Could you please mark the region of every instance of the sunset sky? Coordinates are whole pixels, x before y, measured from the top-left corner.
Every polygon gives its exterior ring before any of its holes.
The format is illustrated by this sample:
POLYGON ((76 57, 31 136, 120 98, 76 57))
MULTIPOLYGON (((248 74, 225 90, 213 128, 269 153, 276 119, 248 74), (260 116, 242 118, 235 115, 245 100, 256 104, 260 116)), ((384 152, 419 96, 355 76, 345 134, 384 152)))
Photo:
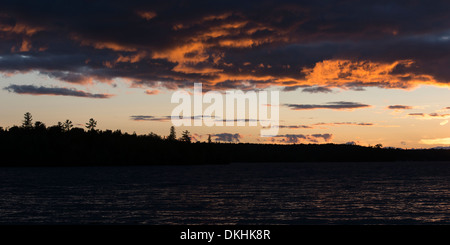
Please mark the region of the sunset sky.
POLYGON ((15 0, 0 2, 0 126, 4 128, 21 124, 24 112, 31 112, 35 121, 43 121, 48 127, 69 118, 78 127, 83 127, 90 117, 97 120, 99 129, 120 129, 124 132, 142 134, 155 133, 168 136, 171 121, 166 119, 177 105, 170 102, 172 94, 180 89, 192 90, 194 83, 202 83, 204 90, 224 92, 228 90, 259 91, 280 91, 280 124, 279 135, 275 137, 260 137, 261 126, 227 127, 187 126, 177 127, 178 134, 187 129, 196 140, 205 141, 210 133, 214 139, 225 141, 264 143, 353 143, 366 146, 380 143, 384 146, 407 148, 425 148, 450 145, 450 1, 286 1, 282 0, 254 1, 53 1, 25 1, 15 0))

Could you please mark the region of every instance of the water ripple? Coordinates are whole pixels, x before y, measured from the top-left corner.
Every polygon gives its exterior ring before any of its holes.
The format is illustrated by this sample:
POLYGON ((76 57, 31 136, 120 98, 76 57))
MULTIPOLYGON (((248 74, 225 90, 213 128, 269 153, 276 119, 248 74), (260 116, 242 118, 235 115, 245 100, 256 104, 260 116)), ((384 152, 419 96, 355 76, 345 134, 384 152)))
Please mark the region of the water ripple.
POLYGON ((328 163, 238 164, 214 166, 166 166, 130 167, 81 167, 59 168, 0 168, 0 224, 446 224, 450 223, 450 163, 423 163, 328 163))

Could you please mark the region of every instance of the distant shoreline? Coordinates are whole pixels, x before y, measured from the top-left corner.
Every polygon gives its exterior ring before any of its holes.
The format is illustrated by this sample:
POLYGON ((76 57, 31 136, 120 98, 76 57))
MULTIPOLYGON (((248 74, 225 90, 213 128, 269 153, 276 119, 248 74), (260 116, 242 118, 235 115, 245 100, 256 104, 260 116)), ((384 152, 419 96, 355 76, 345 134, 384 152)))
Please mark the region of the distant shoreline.
POLYGON ((368 147, 351 145, 329 144, 303 144, 289 145, 232 143, 194 143, 172 142, 162 142, 150 144, 140 143, 136 140, 135 144, 126 143, 133 147, 124 148, 124 142, 110 145, 104 145, 94 150, 83 152, 78 146, 86 144, 90 145, 89 141, 78 141, 77 146, 67 148, 61 147, 47 147, 40 143, 36 147, 21 149, 2 146, 0 152, 3 160, 0 166, 9 167, 30 167, 45 166, 50 167, 71 166, 145 166, 149 165, 162 166, 169 165, 174 166, 181 165, 217 165, 247 163, 294 163, 317 162, 361 162, 450 162, 450 150, 444 149, 432 149, 412 150, 368 147))
POLYGON ((372 147, 350 144, 289 144, 223 143, 213 143, 210 138, 205 142, 198 142, 192 143, 189 131, 184 131, 181 137, 177 139, 174 127, 170 128, 170 136, 164 137, 151 133, 147 135, 140 135, 123 133, 119 130, 114 131, 110 130, 101 131, 95 129, 96 121, 91 119, 86 131, 81 128, 72 128, 70 121, 49 127, 37 121, 34 125, 26 123, 21 127, 15 126, 6 130, 0 129, 0 155, 2 159, 0 166, 120 166, 143 165, 187 165, 228 164, 234 162, 359 162, 425 161, 450 161, 450 149, 416 149, 384 148, 380 143, 372 147))

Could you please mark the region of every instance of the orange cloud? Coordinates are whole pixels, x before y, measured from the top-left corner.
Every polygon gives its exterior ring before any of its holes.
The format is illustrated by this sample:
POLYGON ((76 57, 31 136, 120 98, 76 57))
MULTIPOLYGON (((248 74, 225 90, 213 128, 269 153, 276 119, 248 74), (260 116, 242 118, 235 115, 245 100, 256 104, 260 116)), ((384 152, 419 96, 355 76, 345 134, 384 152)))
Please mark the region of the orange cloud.
POLYGON ((19 51, 22 52, 26 52, 30 51, 32 46, 31 47, 31 43, 25 39, 22 42, 22 43, 19 51))
POLYGON ((263 43, 264 42, 258 42, 255 40, 248 38, 244 39, 234 40, 227 39, 229 40, 223 40, 219 41, 219 45, 225 47, 244 48, 255 46, 257 46, 263 43))
POLYGON ((19 22, 14 25, 8 25, 0 22, 0 31, 3 32, 8 32, 18 34, 23 34, 27 36, 31 36, 38 32, 42 31, 45 29, 42 27, 33 26, 23 23, 19 22))
POLYGON ((14 46, 11 48, 11 52, 13 53, 17 51, 22 52, 27 52, 31 50, 32 46, 26 39, 24 39, 21 44, 20 47, 14 46))
POLYGON ((220 20, 222 20, 226 19, 232 15, 232 13, 228 12, 223 13, 218 15, 210 15, 203 17, 203 21, 220 20))
POLYGON ((173 27, 174 30, 179 30, 189 28, 195 25, 199 25, 203 23, 213 21, 218 21, 216 20, 222 21, 226 19, 232 15, 232 13, 228 12, 217 15, 209 15, 205 16, 199 20, 195 21, 193 21, 190 23, 176 23, 173 27))
POLYGON ((192 43, 185 44, 168 50, 162 51, 155 51, 152 56, 152 58, 157 59, 165 59, 171 62, 179 63, 178 64, 173 70, 178 71, 183 70, 186 64, 192 63, 194 64, 206 61, 210 57, 205 51, 205 45, 201 42, 190 42, 192 43))
MULTIPOLYGON (((45 28, 32 26, 24 23, 19 22, 13 25, 8 25, 0 22, 0 32, 4 32, 4 35, 1 35, 1 37, 6 39, 15 37, 17 35, 22 36, 22 41, 20 45, 14 46, 11 48, 11 52, 15 52, 17 51, 22 52, 26 52, 30 51, 32 47, 31 42, 29 38, 38 32, 45 30, 43 29, 45 28)), ((42 47, 36 50, 42 51, 42 47)))
POLYGON ((144 92, 148 95, 155 95, 160 93, 160 91, 158 90, 147 90, 144 92))
POLYGON ((213 74, 217 76, 223 75, 223 69, 214 66, 222 66, 229 67, 234 64, 222 62, 223 55, 214 48, 226 47, 227 48, 247 48, 261 45, 272 41, 268 37, 254 38, 249 35, 259 30, 265 30, 266 28, 260 25, 256 27, 247 28, 249 21, 245 20, 235 20, 231 21, 227 18, 231 16, 230 12, 217 16, 213 15, 207 16, 196 22, 192 23, 179 23, 172 28, 177 31, 188 28, 192 26, 201 24, 212 21, 218 22, 194 35, 189 37, 178 45, 165 50, 153 51, 152 58, 157 59, 164 59, 178 64, 173 69, 173 71, 189 74, 213 74), (201 67, 194 66, 199 63, 203 63, 201 67), (241 36, 238 38, 235 36, 241 36))
POLYGON ((138 62, 144 58, 149 56, 148 55, 147 52, 144 51, 140 51, 135 54, 128 56, 119 55, 119 56, 116 61, 117 62, 123 62, 134 63, 138 62))
POLYGON ((80 45, 85 46, 90 46, 95 48, 96 49, 109 49, 115 51, 121 51, 132 52, 137 51, 137 47, 132 47, 128 45, 124 45, 111 41, 102 41, 86 39, 83 37, 73 33, 70 36, 71 39, 80 43, 80 45))
POLYGON ((360 86, 379 86, 387 88, 410 88, 422 83, 438 83, 431 75, 421 75, 408 73, 404 74, 395 74, 394 69, 398 66, 410 67, 415 62, 411 60, 400 60, 390 63, 386 63, 366 61, 336 60, 324 60, 324 61, 316 63, 313 68, 303 68, 302 72, 306 75, 306 84, 321 84, 331 86, 336 86, 357 84, 360 86))
POLYGON ((132 51, 136 51, 137 49, 133 47, 128 47, 117 43, 111 42, 92 42, 87 40, 83 40, 82 42, 81 40, 81 45, 91 46, 97 49, 110 49, 116 51, 127 51, 131 52, 132 51))
MULTIPOLYGON (((327 88, 342 88, 346 89, 351 88, 374 87, 405 89, 411 89, 422 84, 428 84, 442 86, 446 86, 436 80, 433 76, 425 74, 401 73, 396 73, 395 70, 397 66, 410 67, 415 63, 411 60, 400 60, 389 63, 366 61, 334 60, 325 60, 317 63, 311 68, 302 68, 300 72, 305 74, 304 78, 296 77, 291 74, 277 74, 269 72, 263 75, 255 71, 238 73, 228 73, 223 70, 216 67, 203 66, 199 68, 191 65, 207 61, 210 56, 206 50, 206 46, 200 43, 197 43, 191 46, 185 46, 174 49, 167 53, 155 55, 153 58, 164 58, 179 64, 172 70, 189 74, 193 73, 215 75, 207 81, 212 85, 216 85, 225 82, 232 82, 238 87, 246 87, 246 84, 252 84, 248 87, 258 88, 262 89, 271 86, 286 86, 290 87, 303 86, 327 86, 327 88), (188 52, 196 53, 196 56, 190 57, 185 57, 188 52)), ((218 64, 222 64, 219 56, 216 62, 218 64)), ((252 64, 246 63, 247 67, 252 64)), ((262 69, 266 68, 259 66, 262 69)))
MULTIPOLYGON (((415 61, 410 59, 398 60, 391 62, 378 62, 366 60, 332 59, 324 60, 316 63, 312 66, 295 68, 288 64, 282 65, 285 71, 298 69, 297 73, 291 72, 280 72, 280 65, 271 64, 265 61, 251 63, 244 60, 237 64, 230 60, 226 60, 225 50, 232 48, 244 49, 280 41, 287 42, 290 35, 283 35, 289 30, 267 26, 244 17, 230 13, 224 13, 220 15, 208 15, 193 22, 174 24, 174 32, 182 32, 191 27, 202 24, 207 28, 196 30, 195 35, 183 36, 175 45, 164 49, 154 50, 139 48, 131 44, 125 44, 115 41, 86 39, 82 35, 71 33, 70 38, 78 42, 83 46, 90 46, 96 49, 107 49, 118 52, 128 52, 124 53, 116 53, 115 59, 103 61, 103 65, 108 68, 112 68, 119 63, 137 63, 145 59, 163 59, 176 64, 168 75, 159 75, 163 79, 178 82, 189 80, 185 75, 206 75, 200 77, 199 81, 212 86, 225 83, 232 84, 237 88, 255 88, 262 89, 272 86, 281 86, 294 88, 300 86, 325 86, 329 88, 337 87, 347 89, 367 87, 410 89, 422 84, 429 84, 441 86, 449 86, 443 83, 439 83, 432 75, 415 73, 408 69, 397 69, 400 68, 413 68, 415 61), (271 33, 263 35, 255 35, 256 32, 271 33)), ((23 34, 30 36, 43 29, 19 23, 13 26, 4 25, 0 24, 0 31, 5 31, 23 34)), ((24 38, 19 46, 12 49, 23 52, 30 51, 32 47, 29 38, 24 38)), ((150 21, 158 15, 153 11, 136 11, 137 16, 150 21)), ((92 83, 90 80, 83 83, 92 83)), ((216 89, 220 89, 219 85, 216 89)))
POLYGON ((103 65, 109 68, 113 68, 117 63, 136 63, 142 60, 142 59, 150 57, 150 55, 145 51, 140 51, 133 54, 126 56, 128 55, 125 55, 119 54, 119 56, 116 60, 112 61, 105 61, 104 60, 103 65))
MULTIPOLYGON (((98 49, 110 49, 116 51, 134 52, 130 54, 119 54, 115 60, 103 61, 105 66, 111 68, 118 63, 136 63, 146 58, 163 59, 176 64, 171 71, 181 73, 168 75, 166 79, 176 81, 185 81, 183 74, 208 75, 203 77, 201 82, 208 83, 213 86, 222 83, 233 83, 237 88, 242 87, 265 88, 272 86, 294 87, 299 86, 325 86, 329 88, 338 87, 346 89, 368 87, 374 87, 408 89, 413 88, 420 84, 439 84, 433 76, 426 74, 418 74, 410 72, 397 72, 398 68, 411 68, 415 62, 411 60, 399 60, 392 62, 377 62, 365 60, 360 61, 341 59, 331 59, 318 62, 311 67, 299 68, 298 73, 282 73, 273 69, 273 65, 257 63, 252 70, 252 63, 247 63, 246 69, 240 65, 224 61, 224 55, 220 48, 249 48, 277 41, 281 38, 288 38, 284 35, 251 35, 259 31, 273 31, 273 28, 240 17, 231 19, 232 13, 206 16, 193 22, 174 24, 174 30, 178 31, 208 22, 208 27, 200 30, 194 35, 189 36, 179 41, 177 45, 162 50, 139 50, 135 47, 107 41, 90 41, 77 36, 72 37, 83 45, 88 45, 98 49), (236 67, 229 71, 229 67, 236 67), (260 70, 266 71, 261 74, 260 70)), ((138 15, 143 18, 149 20, 156 17, 156 13, 152 11, 138 11, 138 15)), ((287 64, 284 69, 289 70, 294 69, 287 64)))
POLYGON ((142 18, 148 20, 155 18, 157 16, 156 12, 152 11, 138 11, 137 14, 142 18))

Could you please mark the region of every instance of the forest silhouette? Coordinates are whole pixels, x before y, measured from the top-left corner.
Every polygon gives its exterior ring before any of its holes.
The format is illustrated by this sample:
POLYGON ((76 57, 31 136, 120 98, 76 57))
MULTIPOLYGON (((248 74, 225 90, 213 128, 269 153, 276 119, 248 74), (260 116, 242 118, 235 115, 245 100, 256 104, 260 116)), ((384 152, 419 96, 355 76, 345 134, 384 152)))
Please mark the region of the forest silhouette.
POLYGON ((97 130, 97 120, 92 118, 86 123, 85 128, 74 127, 72 122, 68 119, 49 127, 39 121, 34 122, 31 114, 26 112, 21 126, 14 126, 5 129, 0 126, 0 152, 2 159, 0 166, 101 166, 118 165, 122 166, 133 165, 174 165, 197 164, 227 164, 233 162, 361 162, 388 161, 450 161, 450 149, 415 149, 383 148, 380 144, 373 147, 345 144, 293 144, 289 145, 271 144, 234 143, 211 142, 211 135, 206 142, 191 142, 190 132, 185 130, 180 138, 176 138, 176 129, 172 126, 167 137, 163 137, 153 133, 142 135, 124 133, 119 130, 97 130))

